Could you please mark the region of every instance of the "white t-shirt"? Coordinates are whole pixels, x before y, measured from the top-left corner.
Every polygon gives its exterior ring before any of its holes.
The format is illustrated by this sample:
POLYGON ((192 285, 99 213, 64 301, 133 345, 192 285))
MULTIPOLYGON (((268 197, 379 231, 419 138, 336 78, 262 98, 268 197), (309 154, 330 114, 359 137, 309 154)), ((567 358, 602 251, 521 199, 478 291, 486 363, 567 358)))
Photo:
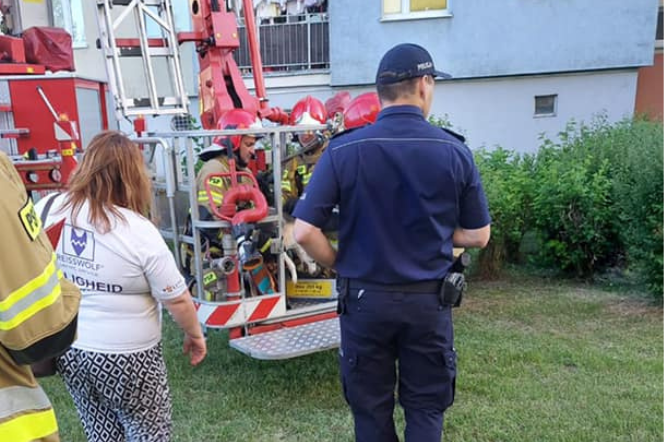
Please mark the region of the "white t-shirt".
MULTIPOLYGON (((187 287, 165 242, 155 226, 146 218, 128 209, 118 208, 127 221, 111 218, 111 231, 102 235, 88 221, 89 207, 86 202, 82 207, 74 223, 71 218, 71 208, 60 211, 66 199, 64 194, 56 197, 49 211, 45 225, 48 226, 65 218, 65 225, 56 249, 57 261, 65 277, 81 288, 82 296, 79 310, 77 339, 72 346, 78 349, 108 353, 122 353, 146 350, 157 344, 161 338, 161 327, 158 301, 173 299, 182 294, 187 287)), ((47 197, 41 199, 36 205, 36 210, 41 216, 47 197)))

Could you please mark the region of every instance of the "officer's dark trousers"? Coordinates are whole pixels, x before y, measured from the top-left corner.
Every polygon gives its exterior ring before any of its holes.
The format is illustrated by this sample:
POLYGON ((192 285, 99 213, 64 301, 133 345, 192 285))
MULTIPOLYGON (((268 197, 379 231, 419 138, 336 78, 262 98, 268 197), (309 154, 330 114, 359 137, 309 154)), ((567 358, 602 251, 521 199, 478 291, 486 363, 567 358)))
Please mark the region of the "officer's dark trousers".
POLYGON ((398 399, 404 410, 406 422, 405 442, 441 442, 444 412, 453 402, 456 370, 456 356, 453 346, 453 331, 451 307, 441 307, 436 294, 385 292, 351 289, 345 302, 346 307, 340 319, 341 332, 340 363, 344 395, 354 415, 356 442, 398 442, 393 419, 398 360, 398 399))

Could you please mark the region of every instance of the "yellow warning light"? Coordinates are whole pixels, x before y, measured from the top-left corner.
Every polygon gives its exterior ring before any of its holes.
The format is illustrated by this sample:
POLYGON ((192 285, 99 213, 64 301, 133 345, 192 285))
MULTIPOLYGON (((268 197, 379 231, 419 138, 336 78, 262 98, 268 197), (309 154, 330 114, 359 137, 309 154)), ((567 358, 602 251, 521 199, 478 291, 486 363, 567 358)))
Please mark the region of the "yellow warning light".
POLYGON ((61 113, 59 116, 60 121, 69 121, 68 115, 65 113, 61 113))

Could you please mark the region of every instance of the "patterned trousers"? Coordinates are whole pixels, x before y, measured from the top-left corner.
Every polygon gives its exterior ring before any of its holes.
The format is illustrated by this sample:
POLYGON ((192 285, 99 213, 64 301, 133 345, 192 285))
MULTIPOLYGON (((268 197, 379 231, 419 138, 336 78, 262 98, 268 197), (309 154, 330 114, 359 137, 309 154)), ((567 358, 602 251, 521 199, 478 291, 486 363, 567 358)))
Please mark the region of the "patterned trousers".
POLYGON ((163 358, 161 343, 152 348, 141 352, 122 354, 109 354, 85 351, 73 348, 58 359, 57 367, 75 404, 89 442, 169 442, 171 433, 171 411, 172 407, 165 363, 163 358))

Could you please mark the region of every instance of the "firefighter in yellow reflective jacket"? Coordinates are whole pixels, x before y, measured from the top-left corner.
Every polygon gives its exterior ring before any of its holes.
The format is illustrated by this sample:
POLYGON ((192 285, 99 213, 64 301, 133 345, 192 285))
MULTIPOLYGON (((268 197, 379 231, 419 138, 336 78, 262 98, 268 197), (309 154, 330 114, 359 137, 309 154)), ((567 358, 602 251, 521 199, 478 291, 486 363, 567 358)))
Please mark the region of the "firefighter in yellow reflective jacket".
MULTIPOLYGON (((321 132, 300 132, 297 136, 301 154, 283 164, 281 185, 284 210, 287 214, 291 213, 297 200, 302 194, 312 175, 315 165, 327 144, 327 139, 321 132)), ((307 96, 296 103, 292 110, 290 117, 290 125, 294 126, 303 125, 318 125, 325 124, 327 113, 325 107, 321 101, 311 96, 307 96)))
POLYGON ((29 364, 60 354, 66 350, 75 338, 77 312, 80 299, 80 291, 65 279, 56 264, 56 257, 17 172, 6 155, 0 153, 0 242, 3 252, 0 258, 0 441, 23 442, 39 441, 50 442, 59 440, 55 414, 47 397, 33 376, 29 364))
MULTIPOLYGON (((282 178, 282 191, 285 212, 290 214, 294 208, 295 203, 302 194, 313 173, 315 165, 328 144, 328 134, 306 132, 298 134, 298 139, 303 153, 287 162, 283 167, 282 178)), ((375 122, 381 106, 378 96, 375 92, 370 92, 359 95, 346 104, 344 108, 338 108, 337 113, 333 118, 342 120, 340 125, 334 125, 337 129, 337 133, 341 131, 355 129, 375 122)), ((290 125, 312 125, 325 124, 326 120, 325 106, 318 100, 308 95, 295 105, 291 114, 290 125)))
MULTIPOLYGON (((197 197, 199 212, 199 218, 204 221, 215 220, 212 208, 213 204, 218 207, 223 203, 224 196, 232 184, 230 178, 213 176, 230 172, 229 153, 235 161, 237 171, 249 172, 248 165, 253 158, 256 141, 262 136, 258 135, 236 135, 215 138, 212 144, 201 151, 198 155, 204 163, 196 178, 197 197)), ((260 121, 253 113, 240 109, 234 109, 225 113, 220 119, 217 126, 221 130, 244 129, 258 129, 262 127, 260 121)), ((223 256, 222 236, 229 233, 228 229, 211 228, 199 229, 206 246, 205 255, 213 258, 223 256)), ((184 246, 182 255, 184 259, 183 268, 190 278, 195 274, 192 263, 193 257, 193 249, 189 246, 184 246)), ((262 277, 257 275, 263 275, 262 267, 252 270, 252 275, 257 277, 256 285, 264 292, 271 292, 271 282, 268 277, 263 283, 262 277)), ((217 286, 218 280, 213 272, 204 270, 203 280, 207 291, 208 286, 217 286)), ((259 244, 261 253, 267 252, 271 244, 267 238, 259 244)), ((245 177, 239 177, 238 181, 243 184, 251 184, 250 180, 245 177)), ((242 205, 248 203, 239 203, 238 210, 249 208, 242 205)), ((187 226, 185 233, 191 233, 191 227, 187 226)))
MULTIPOLYGON (((236 170, 249 172, 248 165, 254 154, 255 145, 260 136, 246 135, 237 135, 226 137, 216 137, 212 144, 201 151, 199 155, 200 159, 205 162, 197 176, 196 181, 200 214, 200 219, 213 219, 211 207, 212 203, 218 206, 222 204, 224 195, 230 185, 230 179, 224 179, 217 177, 209 177, 212 175, 230 172, 229 161, 229 152, 233 155, 236 165, 236 170), (206 189, 206 184, 210 190, 210 197, 206 189)), ((257 117, 249 112, 241 109, 234 109, 225 113, 218 122, 218 128, 222 130, 260 128, 261 124, 257 117)))

